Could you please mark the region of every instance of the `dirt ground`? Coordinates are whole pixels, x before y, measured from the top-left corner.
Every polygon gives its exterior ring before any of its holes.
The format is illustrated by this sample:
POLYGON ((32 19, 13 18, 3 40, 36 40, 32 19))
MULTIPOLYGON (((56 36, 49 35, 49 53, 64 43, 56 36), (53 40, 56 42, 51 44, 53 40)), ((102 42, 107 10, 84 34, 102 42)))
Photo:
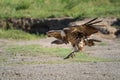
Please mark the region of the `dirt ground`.
MULTIPOLYGON (((86 47, 85 52, 88 53, 89 56, 94 56, 111 59, 115 59, 115 61, 111 62, 76 62, 72 63, 56 64, 38 64, 20 65, 1 65, 0 68, 0 80, 120 80, 120 39, 107 39, 99 38, 106 44, 97 45, 93 47, 86 47)), ((53 38, 44 38, 46 39, 42 39, 33 41, 15 41, 0 39, 0 54, 2 54, 3 53, 2 48, 3 48, 2 45, 8 44, 6 45, 13 44, 20 44, 18 45, 27 44, 39 44, 46 47, 60 47, 71 48, 70 45, 54 45, 49 43, 55 39, 53 38)), ((37 59, 39 58, 29 57, 25 59, 34 60, 34 59, 39 60, 57 60, 62 61, 64 60, 58 57, 54 57, 54 58, 49 56, 49 58, 47 55, 47 58, 41 56, 41 58, 37 59)), ((11 61, 11 63, 18 60, 17 58, 13 60, 15 61, 11 61)))

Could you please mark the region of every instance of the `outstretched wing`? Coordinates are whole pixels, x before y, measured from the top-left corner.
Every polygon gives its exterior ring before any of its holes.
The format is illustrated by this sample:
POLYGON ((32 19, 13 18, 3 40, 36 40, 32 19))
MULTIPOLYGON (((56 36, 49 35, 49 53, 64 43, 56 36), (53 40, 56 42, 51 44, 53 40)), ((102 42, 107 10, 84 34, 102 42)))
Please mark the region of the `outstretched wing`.
POLYGON ((105 25, 94 25, 97 23, 103 22, 101 20, 97 21, 95 20, 98 18, 95 18, 81 25, 77 25, 70 27, 72 33, 73 32, 79 32, 85 35, 85 36, 89 36, 93 34, 98 32, 98 31, 104 34, 109 34, 109 30, 108 32, 107 29, 101 27, 105 25))

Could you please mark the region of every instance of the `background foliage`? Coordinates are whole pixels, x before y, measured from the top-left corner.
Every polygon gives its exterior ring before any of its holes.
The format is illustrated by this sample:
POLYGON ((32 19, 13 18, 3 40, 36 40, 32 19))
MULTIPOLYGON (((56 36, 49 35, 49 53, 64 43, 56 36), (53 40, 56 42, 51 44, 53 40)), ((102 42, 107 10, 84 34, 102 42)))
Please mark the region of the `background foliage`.
POLYGON ((120 17, 120 0, 0 0, 0 18, 15 17, 19 18, 20 17, 28 17, 39 18, 56 17, 69 17, 67 16, 74 17, 79 17, 77 16, 84 17, 97 17, 95 16, 104 17, 120 17))

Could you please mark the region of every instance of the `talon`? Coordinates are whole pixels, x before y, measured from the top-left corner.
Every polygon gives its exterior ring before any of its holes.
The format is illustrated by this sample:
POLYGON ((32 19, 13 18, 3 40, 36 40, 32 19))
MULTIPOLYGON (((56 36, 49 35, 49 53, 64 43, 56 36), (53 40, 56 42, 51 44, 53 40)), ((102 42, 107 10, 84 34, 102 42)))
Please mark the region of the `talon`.
POLYGON ((63 59, 68 59, 70 57, 68 56, 63 59))
POLYGON ((72 55, 75 56, 75 54, 72 55))
POLYGON ((71 58, 73 58, 73 55, 71 55, 71 58))
POLYGON ((69 56, 72 58, 76 55, 73 53, 69 56))
POLYGON ((66 59, 70 58, 70 54, 68 55, 63 59, 66 59))
POLYGON ((71 55, 74 53, 72 53, 68 55, 63 59, 67 59, 73 56, 71 55))

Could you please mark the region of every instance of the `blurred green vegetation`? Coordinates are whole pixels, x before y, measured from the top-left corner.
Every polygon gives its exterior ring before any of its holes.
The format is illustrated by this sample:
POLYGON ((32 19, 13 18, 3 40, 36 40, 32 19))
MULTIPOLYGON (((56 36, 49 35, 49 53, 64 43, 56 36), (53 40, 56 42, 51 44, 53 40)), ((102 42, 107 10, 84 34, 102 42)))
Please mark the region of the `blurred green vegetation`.
POLYGON ((43 18, 52 17, 83 17, 109 17, 120 17, 120 0, 0 0, 0 18, 15 17, 15 18, 24 17, 43 18))
POLYGON ((32 40, 36 39, 45 38, 46 36, 42 34, 38 35, 32 34, 30 34, 21 30, 10 29, 8 30, 0 29, 0 38, 4 39, 8 39, 21 40, 32 40))
MULTIPOLYGON (((25 56, 29 56, 30 57, 31 56, 38 57, 42 55, 49 55, 51 57, 58 57, 63 58, 67 56, 71 51, 70 49, 62 48, 55 48, 43 47, 39 45, 34 44, 30 45, 10 45, 6 48, 5 49, 5 53, 10 53, 6 55, 11 55, 11 57, 18 55, 25 56)), ((112 62, 116 60, 102 58, 98 57, 92 57, 86 54, 87 53, 80 52, 77 54, 76 55, 73 59, 70 58, 71 61, 72 59, 74 63, 74 61, 77 62, 75 61, 80 62, 95 62, 93 61, 98 62, 112 62)))

